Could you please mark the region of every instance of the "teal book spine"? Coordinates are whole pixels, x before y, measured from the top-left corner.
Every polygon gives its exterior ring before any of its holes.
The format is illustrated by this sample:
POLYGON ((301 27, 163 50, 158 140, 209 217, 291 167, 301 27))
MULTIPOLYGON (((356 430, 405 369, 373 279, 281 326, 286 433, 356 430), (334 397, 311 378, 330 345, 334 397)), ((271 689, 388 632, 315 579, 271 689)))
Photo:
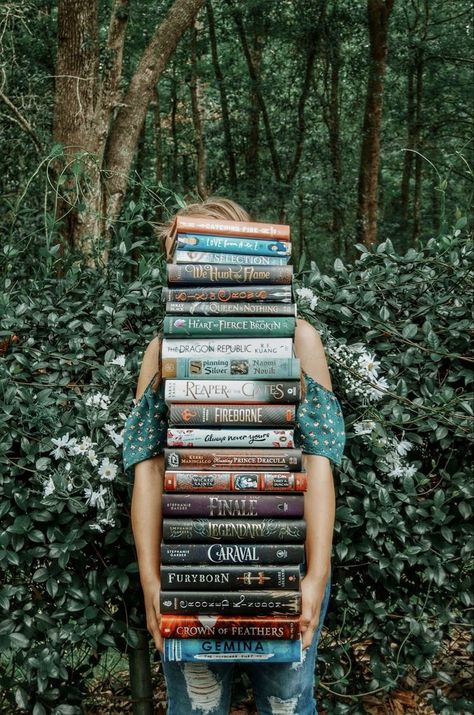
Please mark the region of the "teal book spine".
POLYGON ((204 358, 200 359, 184 358, 163 358, 162 363, 162 377, 167 378, 186 379, 190 378, 203 379, 223 379, 227 380, 256 379, 296 380, 300 378, 301 372, 300 360, 296 358, 232 358, 228 357, 216 358, 204 358))
POLYGON ((301 662, 302 657, 301 640, 262 640, 258 639, 246 640, 209 640, 189 638, 185 639, 165 639, 163 657, 165 662, 230 662, 234 663, 263 662, 279 663, 288 662, 301 662))
POLYGON ((229 336, 236 337, 240 336, 251 337, 290 337, 294 335, 296 320, 292 317, 273 316, 269 317, 230 317, 186 316, 165 316, 163 330, 166 337, 204 337, 229 336))
POLYGON ((196 251, 229 253, 233 254, 262 255, 289 257, 291 254, 291 243, 282 241, 253 239, 242 237, 222 236, 187 233, 185 234, 178 234, 176 243, 177 251, 196 251))

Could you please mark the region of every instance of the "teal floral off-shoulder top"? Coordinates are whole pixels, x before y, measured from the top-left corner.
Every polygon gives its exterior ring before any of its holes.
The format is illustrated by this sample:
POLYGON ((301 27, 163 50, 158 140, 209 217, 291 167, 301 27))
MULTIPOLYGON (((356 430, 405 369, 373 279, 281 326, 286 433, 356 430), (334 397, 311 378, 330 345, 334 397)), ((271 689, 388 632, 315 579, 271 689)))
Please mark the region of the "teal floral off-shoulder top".
MULTIPOLYGON (((294 438, 296 447, 302 448, 302 453, 325 456, 338 466, 341 462, 345 443, 345 429, 341 406, 335 394, 308 375, 303 373, 305 384, 305 395, 297 407, 294 438)), ((156 378, 155 374, 139 400, 135 404, 126 421, 123 436, 123 459, 126 476, 133 480, 134 465, 161 453, 166 445, 168 409, 164 400, 164 379, 156 392, 152 387, 156 378)))

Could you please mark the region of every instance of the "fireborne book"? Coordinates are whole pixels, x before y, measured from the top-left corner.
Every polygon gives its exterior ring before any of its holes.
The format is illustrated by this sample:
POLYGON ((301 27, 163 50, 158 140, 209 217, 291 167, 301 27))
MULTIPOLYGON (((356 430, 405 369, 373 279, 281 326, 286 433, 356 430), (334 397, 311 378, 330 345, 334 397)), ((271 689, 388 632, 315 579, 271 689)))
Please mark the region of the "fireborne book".
POLYGON ((184 426, 189 425, 199 426, 203 425, 235 427, 235 426, 284 427, 292 426, 295 422, 296 412, 296 405, 261 405, 217 404, 199 405, 192 403, 170 404, 168 422, 170 426, 180 425, 184 426))

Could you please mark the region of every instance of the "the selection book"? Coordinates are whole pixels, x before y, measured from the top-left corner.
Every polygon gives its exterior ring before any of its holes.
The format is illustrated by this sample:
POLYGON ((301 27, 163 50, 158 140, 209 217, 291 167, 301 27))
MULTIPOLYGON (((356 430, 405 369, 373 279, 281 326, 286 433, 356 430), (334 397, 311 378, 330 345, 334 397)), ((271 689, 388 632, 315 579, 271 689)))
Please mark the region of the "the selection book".
POLYGON ((230 565, 237 564, 249 566, 254 565, 273 565, 302 564, 304 560, 304 545, 300 543, 280 543, 276 544, 268 543, 161 543, 161 564, 187 564, 230 565))
POLYGON ((269 357, 290 358, 294 357, 293 348, 293 342, 291 338, 269 338, 263 339, 246 337, 221 339, 216 338, 198 339, 182 338, 178 340, 165 337, 162 342, 162 358, 181 357, 214 357, 231 356, 235 358, 246 357, 269 357))
POLYGON ((306 522, 302 519, 274 518, 250 518, 234 519, 224 518, 220 519, 206 518, 165 518, 163 520, 163 539, 165 543, 176 542, 202 543, 216 541, 223 543, 244 542, 254 541, 264 543, 303 543, 306 535, 306 522))
POLYGON ((160 574, 162 591, 180 590, 185 591, 234 590, 276 589, 299 590, 301 574, 299 566, 212 566, 208 566, 204 569, 200 566, 161 565, 160 574))
POLYGON ((195 638, 220 640, 225 639, 231 640, 252 638, 273 640, 277 639, 296 640, 300 639, 300 623, 298 617, 242 616, 235 617, 219 615, 182 615, 162 614, 160 621, 160 632, 163 637, 184 639, 195 638))
POLYGON ((187 517, 202 516, 218 518, 229 517, 282 517, 299 518, 303 516, 304 508, 304 494, 295 495, 263 494, 202 493, 200 494, 162 494, 162 510, 163 516, 168 517, 186 516, 187 517))
POLYGON ((228 662, 237 663, 260 662, 282 663, 291 662, 302 662, 302 651, 301 640, 262 640, 258 639, 244 640, 165 639, 163 657, 165 662, 228 662))
POLYGON ((249 379, 281 379, 292 380, 299 379, 301 373, 300 360, 296 358, 241 358, 224 357, 220 358, 163 358, 161 368, 163 378, 168 379, 172 378, 183 379, 191 378, 208 379, 232 379, 236 380, 244 378, 249 379))
POLYGON ((185 402, 194 401, 201 403, 211 402, 264 403, 294 403, 299 400, 301 387, 300 381, 288 381, 228 380, 197 380, 187 379, 181 380, 167 379, 165 385, 165 403, 185 402))
POLYGON ((182 215, 177 215, 172 231, 178 234, 196 234, 241 237, 288 241, 290 240, 290 225, 259 222, 238 221, 232 220, 200 218, 182 215))
POLYGON ((275 337, 290 337, 294 335, 296 322, 294 317, 272 316, 255 317, 235 316, 231 317, 223 316, 218 317, 208 316, 165 316, 163 330, 165 336, 180 337, 213 337, 217 335, 226 336, 240 336, 261 338, 266 336, 275 337))
POLYGON ((160 613, 194 613, 260 615, 269 614, 278 615, 299 614, 301 605, 301 592, 284 590, 239 591, 205 591, 197 593, 175 590, 177 591, 160 591, 160 613))
POLYGON ((237 448, 241 447, 294 448, 294 437, 293 430, 277 429, 230 429, 170 428, 167 432, 167 447, 232 447, 237 448))
POLYGON ((256 239, 231 236, 219 236, 207 234, 187 233, 183 233, 177 236, 176 243, 176 249, 177 253, 190 251, 203 252, 216 252, 224 254, 237 254, 267 256, 291 257, 291 243, 287 241, 282 241, 267 239, 256 239))
POLYGON ((224 264, 229 265, 252 265, 257 266, 288 265, 288 258, 275 255, 246 255, 240 254, 220 253, 189 251, 182 250, 175 253, 173 262, 177 264, 188 263, 224 264))
POLYGON ((237 472, 220 472, 166 471, 164 477, 164 491, 175 492, 210 492, 214 491, 231 492, 283 492, 294 491, 301 492, 307 489, 307 473, 237 472))
POLYGON ((293 275, 293 269, 292 265, 263 267, 257 266, 235 266, 227 264, 220 265, 212 264, 189 264, 173 264, 167 265, 167 277, 169 286, 181 285, 185 286, 202 285, 221 285, 260 284, 264 285, 269 284, 291 284, 293 275))
POLYGON ((265 471, 286 471, 293 472, 301 470, 302 460, 302 454, 300 449, 243 449, 239 450, 223 448, 164 448, 165 469, 198 469, 222 471, 254 470, 265 471))
POLYGON ((233 286, 202 286, 173 288, 165 287, 162 291, 162 299, 166 301, 181 302, 216 302, 220 303, 237 302, 281 302, 292 303, 292 289, 291 285, 260 285, 256 286, 235 287, 233 286))
POLYGON ((197 315, 210 316, 221 315, 231 316, 235 315, 242 316, 249 315, 280 316, 297 317, 296 303, 283 303, 255 302, 244 303, 240 302, 213 302, 197 301, 191 302, 167 301, 165 307, 165 311, 167 315, 197 315))
POLYGON ((287 427, 295 424, 296 412, 296 406, 291 404, 283 405, 263 405, 215 404, 199 405, 190 402, 186 403, 170 404, 168 422, 170 426, 181 425, 205 425, 235 427, 239 426, 282 427, 287 427))

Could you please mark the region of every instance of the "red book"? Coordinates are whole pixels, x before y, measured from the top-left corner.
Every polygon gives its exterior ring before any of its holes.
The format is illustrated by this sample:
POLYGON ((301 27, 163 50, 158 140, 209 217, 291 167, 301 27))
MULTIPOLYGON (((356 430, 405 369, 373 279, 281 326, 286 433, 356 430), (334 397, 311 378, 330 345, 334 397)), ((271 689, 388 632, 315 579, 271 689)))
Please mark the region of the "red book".
POLYGON ((173 229, 178 233, 193 233, 253 238, 286 241, 290 241, 290 225, 285 225, 260 222, 245 222, 222 219, 198 218, 190 216, 177 215, 173 229))
POLYGON ((160 628, 162 636, 166 638, 184 638, 233 639, 252 638, 274 640, 278 639, 295 640, 299 639, 299 619, 295 617, 273 616, 263 617, 232 617, 220 615, 215 616, 209 615, 181 615, 163 614, 161 617, 160 628))
POLYGON ((258 472, 220 472, 165 471, 164 485, 165 491, 176 491, 180 492, 195 491, 223 491, 249 492, 262 491, 280 492, 295 491, 305 491, 307 487, 307 473, 290 473, 278 472, 274 473, 258 472))

